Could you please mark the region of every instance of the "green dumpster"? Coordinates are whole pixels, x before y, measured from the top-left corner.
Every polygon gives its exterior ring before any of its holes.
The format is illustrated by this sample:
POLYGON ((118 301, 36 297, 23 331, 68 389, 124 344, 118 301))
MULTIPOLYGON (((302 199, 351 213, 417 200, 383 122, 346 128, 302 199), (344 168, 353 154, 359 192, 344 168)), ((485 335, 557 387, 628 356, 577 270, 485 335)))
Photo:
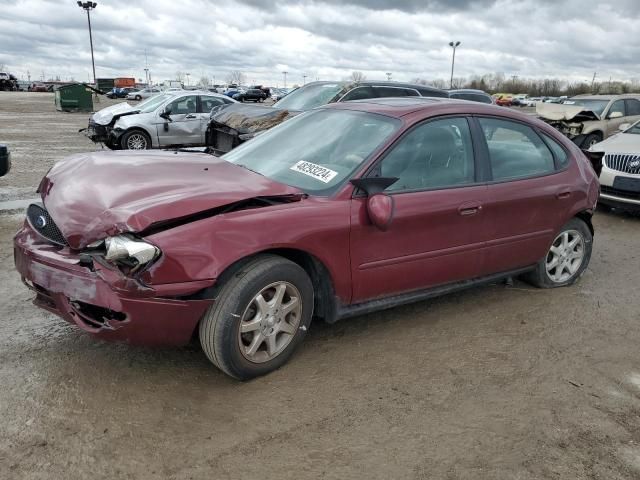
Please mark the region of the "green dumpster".
POLYGON ((93 108, 92 91, 80 84, 61 85, 55 92, 55 100, 56 110, 61 111, 81 111, 92 112, 93 108))

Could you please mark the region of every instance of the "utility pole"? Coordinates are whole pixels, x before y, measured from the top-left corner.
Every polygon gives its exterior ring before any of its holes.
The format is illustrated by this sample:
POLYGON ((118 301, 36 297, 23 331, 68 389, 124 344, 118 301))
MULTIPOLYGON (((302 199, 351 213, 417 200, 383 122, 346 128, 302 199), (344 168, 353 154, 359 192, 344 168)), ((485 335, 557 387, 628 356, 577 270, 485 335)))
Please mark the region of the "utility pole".
POLYGON ((90 11, 96 8, 97 4, 96 2, 88 2, 90 1, 83 2, 78 0, 77 2, 78 6, 85 10, 87 13, 88 24, 90 39, 91 54, 94 83, 94 85, 98 85, 97 84, 95 69, 94 54, 92 38, 92 33, 90 17, 90 11))
POLYGON ((286 84, 288 71, 283 71, 282 73, 284 77, 284 87, 286 90, 287 86, 287 82, 286 84))
POLYGON ((455 60, 456 50, 459 45, 460 47, 461 41, 457 41, 453 42, 453 41, 449 43, 449 46, 453 48, 452 62, 451 75, 450 84, 450 88, 453 89, 453 82, 454 74, 455 60))
POLYGON ((393 72, 386 72, 387 80, 387 81, 391 81, 392 73, 393 72))
POLYGON ((149 72, 148 57, 147 53, 147 49, 145 47, 145 69, 144 67, 145 75, 145 81, 148 88, 150 85, 149 72))
POLYGON ((307 84, 306 83, 306 80, 307 76, 305 73, 303 76, 303 85, 307 84))
POLYGON ((594 86, 597 75, 597 72, 594 72, 594 73, 591 84, 591 93, 593 93, 594 86))

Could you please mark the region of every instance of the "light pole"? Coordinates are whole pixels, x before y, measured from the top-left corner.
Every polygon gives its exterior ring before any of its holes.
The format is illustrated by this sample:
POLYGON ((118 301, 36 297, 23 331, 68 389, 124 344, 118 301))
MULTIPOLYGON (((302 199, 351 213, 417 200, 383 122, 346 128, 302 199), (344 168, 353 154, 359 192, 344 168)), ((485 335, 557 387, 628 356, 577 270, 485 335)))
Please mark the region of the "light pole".
POLYGON ((84 2, 80 1, 77 1, 78 6, 87 12, 88 25, 90 38, 91 53, 93 74, 94 81, 94 85, 98 84, 97 83, 96 78, 95 67, 93 46, 92 37, 92 33, 90 17, 90 10, 97 8, 97 3, 88 1, 84 2))
POLYGON ((451 42, 450 41, 449 46, 453 48, 452 67, 451 72, 450 87, 452 90, 453 86, 454 69, 455 63, 455 56, 457 47, 461 44, 460 40, 455 42, 451 42))
POLYGON ((287 73, 288 73, 287 71, 283 71, 282 73, 284 77, 284 87, 286 90, 286 83, 287 73))
POLYGON ((303 75, 303 85, 306 85, 306 81, 307 75, 305 75, 307 74, 303 75))
POLYGON ((387 80, 390 81, 391 81, 392 73, 390 72, 386 72, 387 80))

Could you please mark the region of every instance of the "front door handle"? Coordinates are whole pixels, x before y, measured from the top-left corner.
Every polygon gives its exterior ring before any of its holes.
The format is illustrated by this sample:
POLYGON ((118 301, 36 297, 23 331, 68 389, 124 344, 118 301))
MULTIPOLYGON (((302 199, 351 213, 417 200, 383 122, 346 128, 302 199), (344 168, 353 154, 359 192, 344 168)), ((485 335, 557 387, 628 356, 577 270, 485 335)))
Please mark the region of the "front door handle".
POLYGON ((482 205, 474 203, 468 203, 461 205, 458 209, 458 213, 462 216, 470 216, 478 214, 482 209, 482 205))
POLYGON ((559 199, 560 200, 569 198, 571 196, 571 192, 569 191, 564 191, 566 192, 561 192, 556 195, 557 199, 559 199))
POLYGON ((189 114, 184 118, 189 119, 193 119, 197 117, 193 114, 189 114))

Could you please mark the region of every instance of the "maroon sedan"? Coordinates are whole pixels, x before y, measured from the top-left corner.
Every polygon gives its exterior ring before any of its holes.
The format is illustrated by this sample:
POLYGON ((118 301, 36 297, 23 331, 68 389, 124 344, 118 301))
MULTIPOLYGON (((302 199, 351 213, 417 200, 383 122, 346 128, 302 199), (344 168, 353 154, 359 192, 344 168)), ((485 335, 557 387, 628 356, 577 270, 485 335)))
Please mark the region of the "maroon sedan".
POLYGON ((216 366, 235 378, 246 379, 269 372, 283 365, 303 339, 312 319, 335 320, 426 298, 520 274, 542 288, 571 285, 589 265, 593 238, 591 219, 600 189, 592 166, 577 147, 548 125, 526 116, 494 106, 461 101, 406 98, 334 104, 299 115, 219 158, 202 153, 172 152, 98 152, 75 156, 56 164, 39 185, 43 204, 30 205, 24 225, 15 238, 15 262, 20 275, 36 295, 35 303, 101 339, 160 345, 186 344, 197 331, 205 353, 216 366))

